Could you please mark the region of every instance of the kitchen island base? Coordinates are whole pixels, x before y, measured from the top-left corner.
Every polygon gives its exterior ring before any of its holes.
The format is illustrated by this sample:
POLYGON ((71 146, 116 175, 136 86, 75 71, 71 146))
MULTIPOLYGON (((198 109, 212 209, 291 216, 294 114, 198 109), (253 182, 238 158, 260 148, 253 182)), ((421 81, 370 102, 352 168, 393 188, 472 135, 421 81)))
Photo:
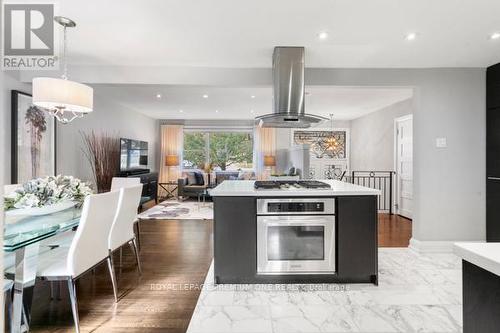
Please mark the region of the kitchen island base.
MULTIPOLYGON (((327 198, 335 201, 335 272, 317 274, 313 272, 296 274, 258 274, 257 269, 257 204, 258 196, 214 196, 214 279, 216 284, 295 283, 378 283, 377 210, 377 195, 349 195, 347 196, 326 196, 321 198, 327 198)), ((311 198, 304 196, 304 201, 311 198)), ((273 199, 268 195, 265 199, 273 199)), ((275 198, 283 199, 283 195, 275 198)), ((295 195, 294 199, 300 198, 295 195)))

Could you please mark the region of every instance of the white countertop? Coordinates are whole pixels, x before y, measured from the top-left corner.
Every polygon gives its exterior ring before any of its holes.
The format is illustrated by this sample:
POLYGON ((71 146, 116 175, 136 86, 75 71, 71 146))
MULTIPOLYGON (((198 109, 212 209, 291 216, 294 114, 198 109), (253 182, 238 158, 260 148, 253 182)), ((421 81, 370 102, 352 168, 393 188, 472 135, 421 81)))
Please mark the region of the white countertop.
POLYGON ((283 196, 287 197, 292 196, 343 196, 366 195, 380 195, 380 190, 365 187, 335 180, 319 180, 331 185, 332 189, 301 189, 279 190, 275 189, 261 190, 263 189, 257 190, 254 187, 254 180, 226 180, 213 189, 209 190, 210 196, 253 196, 257 197, 274 196, 283 196))
POLYGON ((467 242, 468 243, 462 242, 464 243, 454 243, 454 251, 456 255, 469 262, 499 276, 500 276, 500 243, 494 242, 487 243, 483 242, 475 242, 477 243, 467 242))

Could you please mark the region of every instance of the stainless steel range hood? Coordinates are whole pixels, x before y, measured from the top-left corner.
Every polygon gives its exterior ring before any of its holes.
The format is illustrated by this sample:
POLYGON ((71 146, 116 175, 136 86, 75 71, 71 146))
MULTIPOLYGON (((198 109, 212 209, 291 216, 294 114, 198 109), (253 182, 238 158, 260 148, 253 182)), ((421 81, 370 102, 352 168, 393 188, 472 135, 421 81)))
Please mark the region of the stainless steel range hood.
POLYGON ((304 69, 305 65, 304 56, 304 47, 275 47, 273 54, 273 78, 274 100, 274 113, 261 116, 255 118, 258 125, 262 127, 301 128, 306 128, 311 126, 311 124, 323 121, 328 119, 323 117, 314 115, 306 114, 305 109, 304 69))

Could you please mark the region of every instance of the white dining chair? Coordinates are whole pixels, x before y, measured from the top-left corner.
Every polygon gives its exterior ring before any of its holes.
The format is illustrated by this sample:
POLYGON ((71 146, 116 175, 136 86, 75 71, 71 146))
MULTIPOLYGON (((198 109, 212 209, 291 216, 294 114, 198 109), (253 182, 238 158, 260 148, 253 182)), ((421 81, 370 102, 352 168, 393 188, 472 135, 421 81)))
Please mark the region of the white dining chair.
POLYGON ((120 196, 120 192, 115 191, 98 194, 90 195, 86 197, 83 205, 80 223, 70 247, 68 248, 61 247, 48 252, 40 257, 38 265, 37 276, 50 281, 67 280, 76 332, 79 332, 79 324, 78 307, 75 282, 81 276, 103 261, 107 260, 114 291, 116 288, 116 280, 109 255, 108 246, 108 237, 117 212, 118 203, 120 196))
POLYGON ((112 180, 111 187, 111 191, 120 190, 118 189, 135 186, 139 184, 140 184, 140 178, 136 177, 113 177, 112 180))
MULTIPOLYGON (((108 243, 109 256, 111 259, 111 264, 114 271, 115 267, 113 257, 113 252, 119 249, 121 250, 124 245, 129 244, 134 252, 139 274, 142 274, 142 272, 136 237, 134 231, 134 224, 137 219, 137 207, 140 201, 142 190, 142 183, 136 186, 123 188, 120 191, 120 198, 118 204, 117 213, 109 234, 108 243)), ((114 289, 116 301, 118 298, 118 291, 114 289)))
MULTIPOLYGON (((59 234, 46 240, 42 241, 41 246, 45 248, 45 246, 53 248, 62 247, 69 247, 75 234, 75 230, 69 230, 69 231, 59 234)), ((133 186, 140 184, 140 179, 133 177, 129 178, 125 177, 112 177, 111 191, 118 191, 122 188, 133 186)))
MULTIPOLYGON (((122 188, 124 188, 134 186, 141 184, 140 182, 140 178, 136 177, 112 177, 111 191, 118 190, 122 188)), ((137 240, 140 247, 140 229, 139 220, 135 220, 135 224, 137 228, 137 240)), ((121 263, 122 253, 120 250, 120 265, 121 263)), ((141 205, 140 201, 137 207, 137 211, 141 205)))

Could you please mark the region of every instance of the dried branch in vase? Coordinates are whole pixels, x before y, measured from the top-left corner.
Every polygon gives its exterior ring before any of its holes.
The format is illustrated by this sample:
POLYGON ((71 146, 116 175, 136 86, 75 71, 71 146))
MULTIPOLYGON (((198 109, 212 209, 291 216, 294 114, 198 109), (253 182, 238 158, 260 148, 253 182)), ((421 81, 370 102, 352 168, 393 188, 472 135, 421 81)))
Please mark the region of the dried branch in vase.
POLYGON ((120 141, 118 136, 107 134, 109 133, 96 133, 93 130, 89 133, 80 132, 85 145, 83 152, 91 166, 98 193, 110 191, 112 178, 116 175, 119 170, 120 156, 120 141))

